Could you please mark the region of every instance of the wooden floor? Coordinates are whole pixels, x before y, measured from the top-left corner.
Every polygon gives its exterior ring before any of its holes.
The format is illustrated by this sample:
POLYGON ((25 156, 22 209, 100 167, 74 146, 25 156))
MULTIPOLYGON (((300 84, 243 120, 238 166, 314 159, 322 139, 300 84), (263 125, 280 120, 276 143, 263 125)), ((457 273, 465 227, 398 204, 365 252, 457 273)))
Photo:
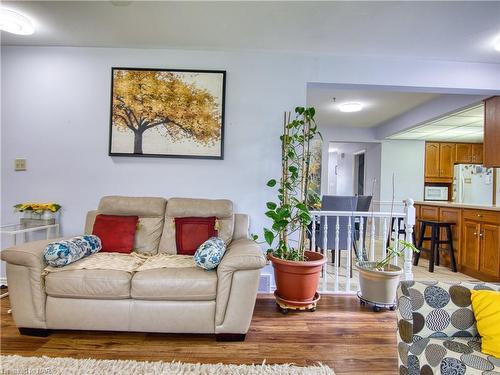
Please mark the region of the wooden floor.
POLYGON ((397 374, 396 333, 396 313, 388 310, 376 314, 368 307, 361 307, 355 296, 323 296, 316 312, 292 312, 285 316, 277 311, 273 296, 263 295, 258 298, 251 326, 245 342, 235 343, 216 343, 214 336, 102 332, 56 331, 46 338, 21 336, 15 327, 12 317, 7 312, 9 305, 8 297, 1 300, 1 353, 29 356, 54 356, 80 358, 121 359, 177 361, 193 363, 263 363, 295 363, 299 365, 310 365, 321 362, 333 368, 336 374, 397 374))

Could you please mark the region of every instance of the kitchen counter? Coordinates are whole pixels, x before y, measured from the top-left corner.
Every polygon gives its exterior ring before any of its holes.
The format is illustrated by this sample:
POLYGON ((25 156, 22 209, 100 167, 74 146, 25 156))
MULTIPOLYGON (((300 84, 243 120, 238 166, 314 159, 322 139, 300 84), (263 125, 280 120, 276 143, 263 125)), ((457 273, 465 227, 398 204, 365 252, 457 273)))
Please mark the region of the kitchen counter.
MULTIPOLYGON (((436 201, 415 201, 416 218, 422 220, 429 220, 453 223, 452 236, 455 258, 460 272, 483 281, 500 282, 500 206, 463 204, 450 202, 436 201)), ((450 261, 447 251, 439 251, 443 265, 449 265, 450 261)), ((417 240, 421 238, 422 227, 417 224, 415 230, 417 240)), ((424 241, 424 249, 429 247, 430 243, 424 241)), ((430 231, 427 227, 426 237, 430 236, 430 231)), ((426 251, 421 256, 427 256, 426 251)))
POLYGON ((415 201, 414 204, 420 205, 433 206, 442 207, 457 208, 470 209, 481 210, 496 211, 500 211, 500 206, 486 205, 478 205, 458 203, 453 202, 441 201, 415 201))

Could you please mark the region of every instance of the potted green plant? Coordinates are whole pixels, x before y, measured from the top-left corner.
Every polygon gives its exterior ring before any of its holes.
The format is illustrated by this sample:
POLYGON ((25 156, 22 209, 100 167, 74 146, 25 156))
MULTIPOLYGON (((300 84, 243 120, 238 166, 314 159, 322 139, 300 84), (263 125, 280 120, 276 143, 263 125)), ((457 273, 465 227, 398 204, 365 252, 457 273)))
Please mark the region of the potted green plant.
POLYGON ((362 261, 357 262, 355 266, 359 272, 359 281, 361 296, 364 300, 374 303, 376 305, 393 305, 396 298, 396 293, 400 278, 403 271, 400 267, 391 263, 393 259, 402 256, 407 249, 411 249, 414 253, 419 251, 413 244, 402 240, 397 240, 398 248, 391 246, 387 247, 386 256, 378 262, 362 261))
POLYGON ((306 250, 308 243, 308 226, 313 222, 309 209, 318 206, 320 201, 318 195, 310 186, 311 140, 320 135, 314 119, 315 108, 296 107, 295 112, 295 117, 292 121, 290 113, 285 113, 283 129, 283 133, 280 138, 282 155, 281 175, 279 180, 272 179, 267 182, 267 187, 277 188, 277 200, 266 203, 267 210, 265 214, 272 220, 272 228, 264 228, 264 239, 268 246, 268 258, 273 265, 276 284, 277 288, 275 294, 278 304, 293 308, 307 306, 311 309, 315 309, 315 304, 319 297, 317 290, 321 269, 326 260, 323 254, 306 250))
MULTIPOLYGON (((403 270, 398 266, 391 263, 393 259, 401 257, 408 248, 413 252, 420 252, 412 243, 402 240, 397 239, 392 246, 386 246, 386 254, 384 258, 378 262, 362 261, 358 261, 355 266, 359 272, 359 282, 361 295, 362 299, 373 303, 375 312, 379 310, 378 305, 393 305, 396 298, 396 292, 403 270)), ((392 223, 394 209, 395 195, 395 177, 393 173, 392 180, 392 196, 389 222, 392 223)))

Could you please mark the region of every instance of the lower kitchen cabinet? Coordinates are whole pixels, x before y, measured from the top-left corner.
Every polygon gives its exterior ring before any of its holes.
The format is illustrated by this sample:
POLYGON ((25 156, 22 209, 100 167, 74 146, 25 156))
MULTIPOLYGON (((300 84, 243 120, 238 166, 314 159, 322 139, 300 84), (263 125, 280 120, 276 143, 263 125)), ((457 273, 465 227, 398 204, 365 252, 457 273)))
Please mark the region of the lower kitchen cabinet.
MULTIPOLYGON (((484 210, 448 206, 444 205, 440 206, 419 204, 416 207, 417 219, 426 219, 453 222, 457 224, 453 227, 453 240, 456 260, 458 265, 459 271, 472 277, 485 281, 500 281, 500 211, 484 210)), ((449 258, 446 251, 441 251, 441 262, 443 266, 449 266, 449 258)), ((420 237, 419 228, 416 228, 417 242, 420 237)), ((428 247, 429 243, 423 246, 428 247)))

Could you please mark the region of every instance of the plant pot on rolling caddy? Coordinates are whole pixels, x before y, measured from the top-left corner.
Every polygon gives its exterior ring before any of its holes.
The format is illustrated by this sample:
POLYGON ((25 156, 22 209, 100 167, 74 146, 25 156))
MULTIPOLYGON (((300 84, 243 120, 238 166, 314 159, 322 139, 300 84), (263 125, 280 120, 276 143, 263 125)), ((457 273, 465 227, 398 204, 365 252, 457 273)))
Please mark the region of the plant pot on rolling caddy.
POLYGON ((387 256, 382 260, 377 262, 363 261, 357 262, 355 266, 359 273, 359 278, 360 294, 361 301, 365 301, 373 304, 373 311, 380 311, 380 307, 390 307, 391 311, 395 309, 396 292, 403 272, 402 268, 396 265, 391 264, 392 260, 403 255, 405 250, 409 249, 414 252, 418 252, 418 249, 411 243, 402 240, 398 240, 401 250, 391 247, 387 247, 387 256))
POLYGON ((311 178, 310 166, 311 156, 311 140, 320 135, 314 119, 315 112, 314 108, 297 107, 295 110, 296 116, 292 121, 290 112, 285 113, 281 141, 281 174, 279 179, 272 179, 267 182, 267 186, 277 190, 277 200, 266 202, 267 211, 265 215, 272 220, 272 229, 264 228, 264 239, 268 246, 268 258, 273 265, 277 289, 275 295, 277 304, 283 313, 287 313, 289 309, 314 311, 319 297, 317 289, 322 268, 327 259, 320 253, 307 251, 308 233, 308 227, 312 220, 309 208, 316 208, 319 204, 319 197, 310 184, 311 178))
MULTIPOLYGON (((267 258, 272 262, 276 285, 276 290, 275 295, 280 305, 285 305, 294 308, 308 307, 316 304, 319 299, 319 295, 317 291, 320 276, 322 268, 326 261, 326 257, 322 254, 318 252, 304 251, 304 261, 295 261, 282 259, 275 257, 271 252, 267 258)), ((308 308, 314 310, 315 306, 308 308)))

